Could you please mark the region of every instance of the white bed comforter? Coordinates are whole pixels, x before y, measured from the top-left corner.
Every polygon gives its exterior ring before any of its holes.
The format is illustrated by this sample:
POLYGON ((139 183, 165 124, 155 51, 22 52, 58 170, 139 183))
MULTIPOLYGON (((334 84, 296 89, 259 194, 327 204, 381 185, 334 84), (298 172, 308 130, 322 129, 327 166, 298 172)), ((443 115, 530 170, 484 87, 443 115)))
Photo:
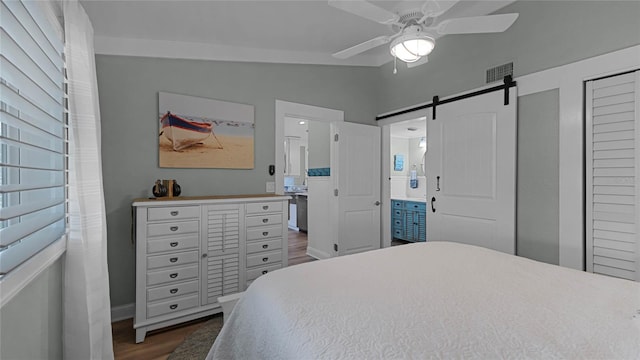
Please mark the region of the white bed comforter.
POLYGON ((209 354, 208 359, 360 359, 435 358, 458 359, 464 358, 493 359, 497 358, 640 359, 640 284, 546 264, 473 246, 442 242, 430 242, 395 247, 289 267, 258 278, 240 299, 217 338, 209 354))

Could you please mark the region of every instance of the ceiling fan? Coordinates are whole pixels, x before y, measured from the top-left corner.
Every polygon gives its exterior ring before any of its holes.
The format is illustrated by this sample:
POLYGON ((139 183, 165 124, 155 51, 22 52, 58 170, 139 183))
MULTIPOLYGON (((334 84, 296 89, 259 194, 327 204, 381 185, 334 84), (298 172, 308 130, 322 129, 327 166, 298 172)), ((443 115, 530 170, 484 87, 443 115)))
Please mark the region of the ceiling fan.
POLYGON ((391 43, 390 48, 391 55, 407 63, 408 67, 418 66, 427 62, 427 56, 435 46, 435 38, 442 35, 453 34, 492 33, 505 31, 513 24, 518 17, 517 13, 470 17, 447 19, 439 22, 438 17, 445 13, 460 0, 427 0, 420 8, 400 5, 396 11, 392 12, 364 0, 327 0, 330 6, 382 24, 388 25, 396 34, 389 36, 380 36, 343 50, 333 54, 334 58, 345 59, 382 45, 391 43))

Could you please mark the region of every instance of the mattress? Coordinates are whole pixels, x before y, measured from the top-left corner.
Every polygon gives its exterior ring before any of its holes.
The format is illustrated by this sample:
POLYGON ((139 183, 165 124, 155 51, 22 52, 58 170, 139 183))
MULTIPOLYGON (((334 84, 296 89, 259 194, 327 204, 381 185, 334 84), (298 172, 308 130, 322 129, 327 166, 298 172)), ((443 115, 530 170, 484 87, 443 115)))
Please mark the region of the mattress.
POLYGON ((640 359, 640 283, 577 271, 469 245, 445 242, 429 242, 394 247, 288 267, 263 276, 254 281, 239 301, 222 329, 208 355, 208 359, 327 359, 467 358, 487 359, 491 358, 640 359))

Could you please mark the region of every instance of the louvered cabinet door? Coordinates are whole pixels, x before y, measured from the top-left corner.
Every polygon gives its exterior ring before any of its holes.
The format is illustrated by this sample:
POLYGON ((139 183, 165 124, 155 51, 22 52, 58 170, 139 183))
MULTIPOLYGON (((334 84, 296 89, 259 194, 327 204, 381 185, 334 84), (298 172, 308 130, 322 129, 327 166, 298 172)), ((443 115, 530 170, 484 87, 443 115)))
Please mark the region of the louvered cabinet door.
POLYGON ((586 236, 587 271, 631 280, 640 281, 640 242, 638 234, 640 204, 638 194, 640 175, 639 157, 640 151, 640 70, 624 74, 587 82, 586 97, 586 236))
POLYGON ((241 229, 244 229, 244 221, 243 204, 223 204, 221 205, 211 205, 203 207, 204 232, 206 236, 202 242, 202 259, 201 263, 202 283, 201 300, 203 305, 216 303, 219 296, 240 292, 241 276, 240 252, 243 242, 241 229))

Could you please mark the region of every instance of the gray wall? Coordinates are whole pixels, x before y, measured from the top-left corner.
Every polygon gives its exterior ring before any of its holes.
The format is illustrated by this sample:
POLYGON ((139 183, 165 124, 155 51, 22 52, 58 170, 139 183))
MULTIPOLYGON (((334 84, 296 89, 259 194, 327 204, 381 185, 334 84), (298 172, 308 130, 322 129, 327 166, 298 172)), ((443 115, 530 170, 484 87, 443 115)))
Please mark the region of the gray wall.
POLYGON ((62 257, 41 273, 37 278, 32 281, 19 293, 0 309, 0 359, 7 360, 13 360, 62 359, 62 298, 63 286, 62 257))
POLYGON ((268 165, 274 163, 275 99, 332 108, 345 111, 345 121, 375 124, 378 68, 300 65, 243 63, 109 56, 97 55, 96 59, 102 126, 102 155, 108 229, 108 254, 112 305, 117 306, 135 302, 135 254, 131 239, 131 203, 134 198, 151 196, 151 188, 155 179, 176 179, 182 187, 183 196, 250 193, 265 193, 265 181, 274 181, 267 171, 268 165), (157 135, 158 131, 158 91, 177 93, 255 105, 255 168, 251 170, 207 169, 162 169, 158 167, 157 135))
POLYGON ((517 254, 528 258, 554 264, 559 264, 559 161, 558 157, 559 145, 559 91, 555 89, 539 93, 518 97, 517 190, 517 254))
POLYGON ((396 109, 430 101, 435 94, 441 97, 484 86, 486 69, 513 61, 515 77, 566 64, 598 55, 640 44, 640 1, 518 1, 498 11, 504 13, 518 12, 520 16, 511 28, 501 34, 450 35, 436 40, 436 46, 429 58, 428 63, 409 70, 398 62, 398 73, 393 75, 393 62, 380 67, 382 86, 378 94, 378 112, 383 113, 396 109))

